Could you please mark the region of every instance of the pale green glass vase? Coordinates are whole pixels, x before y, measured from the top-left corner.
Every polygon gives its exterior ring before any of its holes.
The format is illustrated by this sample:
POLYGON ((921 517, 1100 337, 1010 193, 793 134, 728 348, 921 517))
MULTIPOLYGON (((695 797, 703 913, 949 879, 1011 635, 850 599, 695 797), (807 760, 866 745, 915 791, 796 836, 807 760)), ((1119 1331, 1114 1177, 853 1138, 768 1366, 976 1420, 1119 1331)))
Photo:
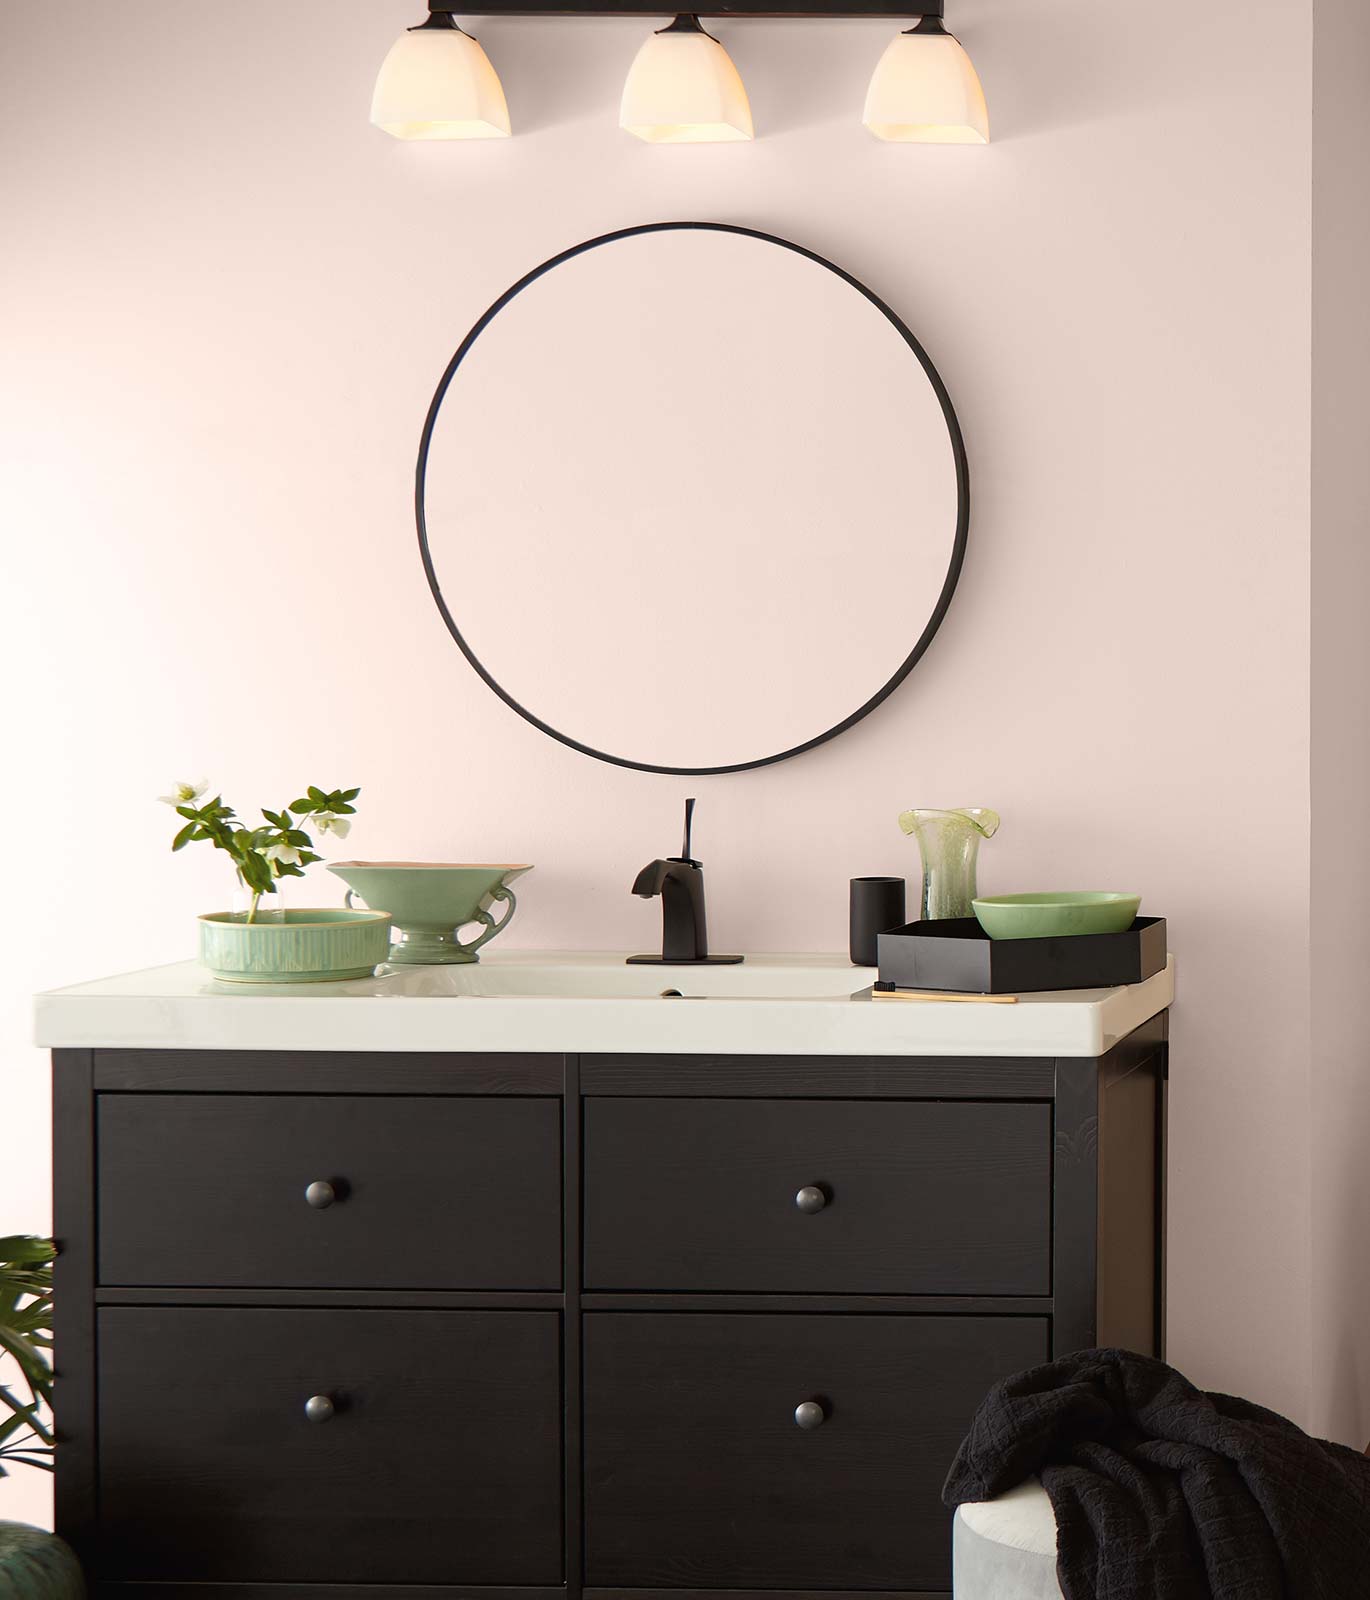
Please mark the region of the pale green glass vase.
POLYGON ((977 861, 980 842, 993 836, 1001 823, 998 814, 986 808, 912 809, 898 815, 900 828, 917 839, 922 859, 921 921, 973 916, 972 901, 977 897, 977 861))

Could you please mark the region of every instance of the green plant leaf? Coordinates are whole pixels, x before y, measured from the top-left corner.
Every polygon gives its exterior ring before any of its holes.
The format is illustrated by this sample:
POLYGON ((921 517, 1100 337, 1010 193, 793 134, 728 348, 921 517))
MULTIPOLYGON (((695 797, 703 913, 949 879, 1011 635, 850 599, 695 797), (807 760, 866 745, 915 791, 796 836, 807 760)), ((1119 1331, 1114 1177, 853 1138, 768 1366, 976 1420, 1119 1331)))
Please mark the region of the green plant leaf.
POLYGON ((49 1369, 43 1356, 32 1348, 27 1339, 10 1331, 8 1327, 0 1325, 0 1347, 12 1357, 35 1394, 42 1393, 49 1376, 49 1369))
POLYGON ((0 1399, 12 1409, 14 1414, 4 1423, 0 1425, 0 1443, 21 1429, 27 1427, 42 1443, 50 1446, 54 1442, 52 1433, 40 1416, 40 1405, 36 1402, 30 1405, 23 1404, 7 1390, 0 1388, 0 1399))
POLYGON ((17 1332, 26 1335, 36 1345, 45 1345, 51 1342, 46 1331, 51 1325, 51 1296, 38 1296, 21 1306, 9 1310, 6 1323, 17 1332))
POLYGON ((13 1265, 35 1265, 49 1263, 56 1259, 57 1251, 52 1241, 34 1236, 18 1235, 0 1238, 0 1270, 13 1265))
POLYGON ((273 877, 271 870, 271 863, 258 853, 250 849, 244 849, 241 856, 241 870, 249 888, 259 893, 269 893, 272 887, 273 877))

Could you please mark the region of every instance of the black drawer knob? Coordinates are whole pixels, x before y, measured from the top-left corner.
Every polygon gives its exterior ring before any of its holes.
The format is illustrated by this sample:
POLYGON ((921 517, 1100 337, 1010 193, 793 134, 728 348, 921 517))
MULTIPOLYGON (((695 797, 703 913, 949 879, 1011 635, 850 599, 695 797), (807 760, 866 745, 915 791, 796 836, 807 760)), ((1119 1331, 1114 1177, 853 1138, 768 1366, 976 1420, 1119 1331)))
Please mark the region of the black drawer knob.
POLYGON ((305 1405, 305 1416, 311 1423, 323 1423, 332 1419, 335 1414, 335 1405, 332 1399, 326 1394, 319 1394, 309 1398, 305 1405))
POLYGON ((815 1186, 806 1186, 799 1189, 794 1198, 795 1205, 803 1214, 814 1214, 824 1209, 828 1203, 828 1196, 822 1188, 815 1186))
POLYGON ((305 1199, 310 1207, 316 1209, 325 1209, 331 1206, 338 1197, 334 1185, 327 1181, 313 1181, 305 1189, 305 1199))
POLYGON ((814 1400, 809 1400, 799 1404, 794 1410, 794 1421, 801 1429, 811 1430, 821 1426, 826 1419, 826 1412, 822 1404, 814 1400))

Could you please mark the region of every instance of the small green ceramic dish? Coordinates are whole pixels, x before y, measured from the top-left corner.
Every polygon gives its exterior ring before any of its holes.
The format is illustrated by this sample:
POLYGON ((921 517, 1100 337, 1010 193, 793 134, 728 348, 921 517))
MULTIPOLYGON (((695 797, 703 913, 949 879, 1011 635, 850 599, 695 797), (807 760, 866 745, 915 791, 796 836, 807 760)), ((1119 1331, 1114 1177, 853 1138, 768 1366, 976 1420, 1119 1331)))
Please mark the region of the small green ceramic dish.
POLYGON ((248 925, 245 912, 204 914, 200 918, 200 961, 217 980, 250 984, 290 984, 338 981, 370 977, 388 955, 391 918, 387 912, 328 909, 286 910, 283 921, 269 916, 248 925))
POLYGON ((1016 939, 1122 933, 1129 929, 1136 918, 1141 896, 1110 892, 1053 892, 1013 894, 974 899, 973 909, 982 929, 992 939, 1016 939))

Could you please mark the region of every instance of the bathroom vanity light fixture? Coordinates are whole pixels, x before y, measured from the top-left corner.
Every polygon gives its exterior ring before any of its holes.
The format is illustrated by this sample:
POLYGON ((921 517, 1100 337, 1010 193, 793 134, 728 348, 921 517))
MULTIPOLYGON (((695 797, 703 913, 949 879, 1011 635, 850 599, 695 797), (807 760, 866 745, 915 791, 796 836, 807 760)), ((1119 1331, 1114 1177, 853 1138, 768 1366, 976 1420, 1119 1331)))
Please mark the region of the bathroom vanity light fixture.
MULTIPOLYGON (((651 143, 735 142, 753 139, 753 123, 746 89, 725 47, 700 24, 700 19, 897 19, 917 24, 889 43, 870 81, 863 124, 882 141, 981 145, 989 142, 988 114, 980 81, 964 48, 943 26, 944 0, 850 0, 748 0, 736 5, 719 0, 700 12, 680 14, 644 42, 633 63, 622 95, 620 126, 651 143)), ((523 0, 476 0, 474 10, 460 0, 429 0, 429 19, 400 37, 381 67, 373 102, 371 122, 407 140, 508 137, 511 125, 501 84, 481 46, 458 26, 456 14, 513 20, 552 17, 670 18, 658 0, 568 0, 542 5, 523 0)))
POLYGON ((376 82, 370 118, 373 124, 396 137, 409 140, 476 139, 508 137, 512 128, 501 82, 480 44, 462 30, 451 13, 434 9, 426 21, 402 34, 384 59, 376 82))
POLYGON ((989 142, 988 112, 981 84, 967 52, 944 27, 940 17, 924 16, 918 26, 896 37, 884 53, 871 79, 862 122, 877 137, 886 141, 949 144, 985 144, 989 142))
POLYGON ((626 81, 620 111, 620 127, 649 143, 711 143, 750 140, 754 135, 750 105, 743 82, 732 60, 720 42, 702 28, 696 15, 685 13, 647 39, 636 56, 626 81))

